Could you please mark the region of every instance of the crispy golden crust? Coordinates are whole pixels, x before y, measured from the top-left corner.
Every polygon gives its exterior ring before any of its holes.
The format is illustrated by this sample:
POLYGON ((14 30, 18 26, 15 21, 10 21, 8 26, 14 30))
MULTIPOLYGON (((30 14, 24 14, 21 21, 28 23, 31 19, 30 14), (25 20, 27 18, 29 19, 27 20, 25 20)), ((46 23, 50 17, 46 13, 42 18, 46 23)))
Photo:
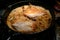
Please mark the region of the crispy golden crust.
POLYGON ((20 7, 19 7, 15 9, 13 9, 7 18, 7 23, 8 27, 15 31, 23 33, 27 33, 27 34, 40 32, 45 30, 50 26, 50 22, 52 19, 50 12, 42 7, 33 5, 25 5, 20 7))

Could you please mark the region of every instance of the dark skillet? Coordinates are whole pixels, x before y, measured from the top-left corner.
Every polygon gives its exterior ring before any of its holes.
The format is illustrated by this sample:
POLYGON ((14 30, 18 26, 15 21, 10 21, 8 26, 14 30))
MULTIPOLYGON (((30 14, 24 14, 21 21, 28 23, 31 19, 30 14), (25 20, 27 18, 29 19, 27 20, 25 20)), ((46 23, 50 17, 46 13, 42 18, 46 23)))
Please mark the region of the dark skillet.
MULTIPOLYGON (((51 28, 53 28, 54 23, 55 19, 55 14, 54 16, 53 8, 49 5, 45 3, 37 1, 22 1, 17 3, 7 6, 9 7, 5 9, 7 10, 4 12, 3 18, 2 16, 2 21, 7 27, 6 20, 10 12, 14 9, 21 6, 25 5, 29 5, 30 2, 31 4, 41 6, 49 10, 51 14, 52 18, 52 20, 51 24, 49 28, 39 33, 33 34, 22 34, 25 35, 33 35, 33 36, 42 34, 47 31, 51 28)), ((9 28, 8 27, 8 29, 9 29, 9 28)), ((18 33, 18 32, 17 31, 17 33, 18 33)))

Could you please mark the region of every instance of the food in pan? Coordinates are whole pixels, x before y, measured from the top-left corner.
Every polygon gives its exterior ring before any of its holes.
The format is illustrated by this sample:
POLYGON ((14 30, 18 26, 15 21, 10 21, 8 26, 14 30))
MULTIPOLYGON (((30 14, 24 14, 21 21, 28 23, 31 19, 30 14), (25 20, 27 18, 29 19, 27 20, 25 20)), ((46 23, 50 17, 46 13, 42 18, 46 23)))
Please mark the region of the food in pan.
POLYGON ((40 6, 32 5, 23 5, 25 6, 18 7, 12 10, 8 16, 7 19, 6 23, 7 22, 8 27, 15 31, 23 33, 31 34, 32 33, 37 33, 45 30, 49 27, 51 23, 52 17, 49 11, 49 10, 46 9, 40 6))

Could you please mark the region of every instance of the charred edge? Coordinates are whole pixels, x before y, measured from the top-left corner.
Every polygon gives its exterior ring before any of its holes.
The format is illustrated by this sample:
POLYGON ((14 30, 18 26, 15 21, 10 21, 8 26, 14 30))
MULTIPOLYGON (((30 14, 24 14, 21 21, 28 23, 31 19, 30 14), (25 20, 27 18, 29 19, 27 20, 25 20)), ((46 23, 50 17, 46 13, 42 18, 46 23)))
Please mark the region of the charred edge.
POLYGON ((36 21, 36 19, 31 18, 25 15, 23 15, 29 19, 33 20, 31 21, 36 21))
POLYGON ((22 8, 24 11, 24 6, 22 8))
POLYGON ((16 30, 18 29, 14 28, 16 27, 12 25, 12 28, 16 30))

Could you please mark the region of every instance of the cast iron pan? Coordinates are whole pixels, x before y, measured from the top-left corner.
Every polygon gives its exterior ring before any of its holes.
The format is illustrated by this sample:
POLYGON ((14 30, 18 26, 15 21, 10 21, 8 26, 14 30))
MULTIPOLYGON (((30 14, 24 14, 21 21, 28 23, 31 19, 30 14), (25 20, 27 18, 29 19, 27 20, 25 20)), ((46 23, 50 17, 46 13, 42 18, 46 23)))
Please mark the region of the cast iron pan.
MULTIPOLYGON (((22 2, 18 2, 14 4, 10 5, 6 8, 3 16, 2 17, 2 23, 6 25, 7 28, 8 27, 7 24, 6 24, 6 20, 10 12, 14 9, 21 6, 25 5, 29 5, 30 2, 31 4, 40 6, 44 7, 44 8, 49 10, 51 14, 52 18, 52 20, 51 24, 49 28, 39 33, 31 34, 22 34, 25 35, 37 35, 41 34, 45 32, 51 28, 53 27, 55 19, 55 15, 54 14, 53 9, 49 4, 37 1, 20 1, 22 2)), ((8 28, 8 29, 9 29, 10 28, 8 28)), ((12 29, 12 31, 13 31, 13 30, 12 29)), ((18 32, 17 31, 17 33, 18 33, 18 32)), ((20 34, 21 34, 21 33, 20 32, 20 34)))

